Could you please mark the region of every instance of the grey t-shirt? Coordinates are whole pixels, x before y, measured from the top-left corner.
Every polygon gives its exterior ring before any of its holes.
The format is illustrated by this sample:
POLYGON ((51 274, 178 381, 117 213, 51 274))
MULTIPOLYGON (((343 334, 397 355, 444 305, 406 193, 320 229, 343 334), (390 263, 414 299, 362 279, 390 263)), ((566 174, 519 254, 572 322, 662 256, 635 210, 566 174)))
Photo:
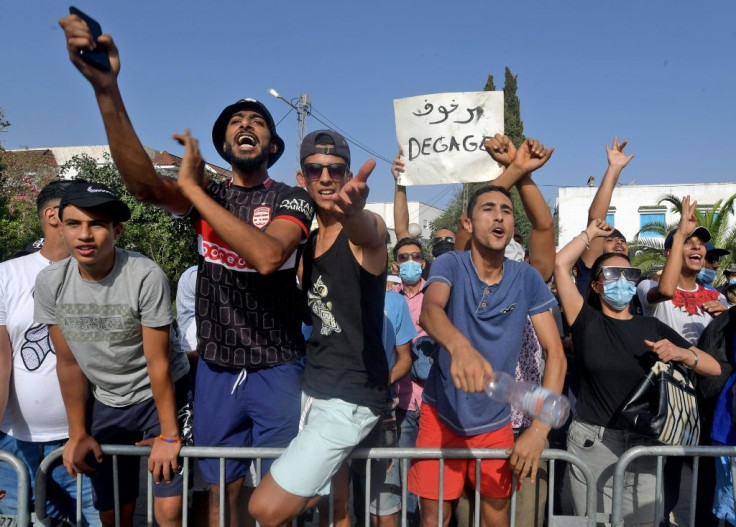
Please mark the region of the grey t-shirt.
MULTIPOLYGON (((102 281, 87 281, 80 276, 77 260, 70 258, 50 265, 39 274, 36 281, 34 320, 39 323, 59 325, 80 367, 92 385, 94 397, 108 406, 122 407, 137 403, 152 397, 152 393, 146 359, 143 352, 142 326, 155 328, 170 325, 173 319, 169 285, 164 272, 152 261, 139 253, 116 249, 114 268, 102 281)), ((170 367, 173 380, 177 380, 189 370, 185 354, 170 353, 170 367)))

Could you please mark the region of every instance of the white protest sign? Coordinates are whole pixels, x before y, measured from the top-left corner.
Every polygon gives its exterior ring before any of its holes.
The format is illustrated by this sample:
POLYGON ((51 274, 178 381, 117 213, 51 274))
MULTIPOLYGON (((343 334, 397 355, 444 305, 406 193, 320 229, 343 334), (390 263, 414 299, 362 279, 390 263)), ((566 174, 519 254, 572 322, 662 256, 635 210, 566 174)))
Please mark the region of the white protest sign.
POLYGON ((399 185, 418 185, 481 182, 493 180, 502 172, 502 168, 489 156, 483 145, 488 138, 503 132, 503 91, 497 91, 432 94, 393 100, 398 143, 403 151, 405 170, 399 177, 399 185))

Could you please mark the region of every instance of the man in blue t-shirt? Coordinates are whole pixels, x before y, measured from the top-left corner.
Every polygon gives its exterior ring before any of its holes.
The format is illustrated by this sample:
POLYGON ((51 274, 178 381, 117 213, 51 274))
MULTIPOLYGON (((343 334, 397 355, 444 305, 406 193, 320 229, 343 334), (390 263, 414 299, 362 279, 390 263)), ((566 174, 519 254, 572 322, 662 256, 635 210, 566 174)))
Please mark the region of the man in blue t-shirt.
MULTIPOLYGON (((535 420, 529 428, 538 434, 538 441, 525 440, 514 445, 509 405, 490 401, 482 391, 497 370, 513 374, 519 355, 524 326, 529 315, 546 356, 544 387, 559 393, 562 388, 566 365, 557 328, 550 310, 555 301, 538 272, 528 265, 506 259, 503 252, 514 234, 513 205, 508 190, 491 184, 478 190, 470 199, 463 225, 471 237, 471 251, 447 253, 434 261, 426 287, 420 323, 441 347, 425 386, 417 448, 509 448, 510 459, 482 461, 481 466, 481 516, 484 525, 508 525, 511 488, 511 469, 522 479, 530 474, 534 480, 549 426, 535 420)), ((428 525, 439 513, 438 460, 420 460, 413 464, 409 477, 409 489, 421 497, 422 525, 428 525)), ((443 515, 448 518, 452 501, 459 497, 467 480, 475 485, 475 460, 445 460, 444 476, 443 515)))

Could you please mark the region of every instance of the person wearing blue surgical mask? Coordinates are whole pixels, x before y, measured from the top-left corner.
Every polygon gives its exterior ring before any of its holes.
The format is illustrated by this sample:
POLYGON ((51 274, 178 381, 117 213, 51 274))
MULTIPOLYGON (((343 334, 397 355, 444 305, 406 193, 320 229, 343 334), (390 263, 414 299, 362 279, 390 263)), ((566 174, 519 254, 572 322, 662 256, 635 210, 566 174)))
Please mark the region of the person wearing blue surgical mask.
MULTIPOLYGON (((569 428, 567 448, 570 453, 581 459, 592 472, 599 498, 599 512, 610 513, 612 508, 613 472, 619 453, 636 446, 655 446, 655 441, 621 425, 619 412, 631 393, 644 379, 656 360, 680 362, 700 375, 714 376, 720 374, 720 365, 713 357, 692 345, 676 331, 657 318, 632 314, 628 306, 634 294, 641 270, 632 266, 626 254, 610 252, 602 254, 591 265, 592 281, 589 286, 587 301, 577 289, 570 271, 594 238, 608 238, 613 228, 601 219, 593 219, 587 229, 570 241, 556 256, 554 275, 560 302, 571 329, 580 381, 575 416, 569 428)), ((633 524, 651 523, 655 512, 657 459, 650 458, 638 465, 636 482, 625 489, 623 516, 633 524)), ((576 514, 583 514, 586 508, 588 487, 584 476, 577 466, 570 465, 567 482, 576 514)))

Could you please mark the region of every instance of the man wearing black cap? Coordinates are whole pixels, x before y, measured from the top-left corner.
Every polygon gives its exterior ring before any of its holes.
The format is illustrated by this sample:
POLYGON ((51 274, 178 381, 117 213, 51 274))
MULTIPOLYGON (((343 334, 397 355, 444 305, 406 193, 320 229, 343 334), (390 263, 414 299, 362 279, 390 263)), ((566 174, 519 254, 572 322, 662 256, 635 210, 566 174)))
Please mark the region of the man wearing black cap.
MULTIPOLYGON (((387 260, 386 228, 382 218, 364 208, 368 192, 366 180, 375 166, 375 161, 367 161, 354 177, 349 171, 350 153, 346 139, 332 130, 320 130, 305 136, 300 149, 301 169, 296 178, 308 191, 316 204, 319 230, 311 235, 305 247, 301 267, 301 281, 306 292, 314 329, 308 343, 302 390, 307 398, 303 428, 257 487, 250 502, 249 511, 263 527, 283 524, 318 502, 320 497, 330 494, 332 478, 342 466, 341 474, 346 474, 346 467, 343 463, 352 450, 372 429, 385 406, 389 369, 382 341, 382 332, 387 260)), ((340 510, 335 511, 335 525, 351 525, 346 509, 347 500, 342 500, 340 510)), ((347 490, 347 484, 334 491, 347 490)))
POLYGON ((720 259, 724 256, 730 255, 730 251, 715 247, 713 243, 709 241, 705 245, 706 249, 705 260, 703 267, 697 277, 698 282, 711 289, 716 289, 712 286, 718 270, 720 266, 720 259))
MULTIPOLYGON (((62 196, 58 212, 63 242, 71 257, 52 264, 40 272, 36 280, 34 318, 37 323, 46 324, 57 355, 57 373, 69 425, 69 439, 64 448, 63 462, 70 474, 89 473, 95 493, 95 505, 105 526, 115 524, 113 468, 112 457, 102 455, 100 444, 134 444, 142 438, 151 439, 152 448, 148 466, 157 484, 154 488, 156 518, 159 525, 179 525, 181 517, 182 476, 177 473, 179 446, 191 438, 191 423, 189 366, 184 354, 169 354, 169 328, 173 319, 168 281, 162 270, 152 261, 143 255, 115 247, 115 241, 122 233, 124 221, 130 218, 130 209, 105 185, 75 180, 62 196), (88 403, 88 384, 93 396, 88 403)), ((123 463, 118 467, 121 525, 131 525, 138 491, 138 463, 123 463)))
MULTIPOLYGON (((206 179, 197 143, 187 132, 174 137, 186 147, 178 179, 159 177, 135 133, 126 112, 116 80, 121 64, 111 36, 103 35, 94 44, 86 23, 73 14, 59 21, 66 35, 70 60, 93 85, 105 126, 113 158, 129 191, 138 199, 158 205, 177 215, 190 214, 197 233, 200 254, 197 279, 196 320, 201 362, 197 372, 195 396, 195 443, 199 446, 286 446, 297 432, 301 397, 299 382, 303 369, 304 340, 301 331, 301 316, 294 306, 301 302, 296 283, 296 257, 298 246, 306 239, 314 212, 312 201, 306 191, 271 180, 267 170, 282 154, 285 146, 265 105, 253 99, 243 99, 225 108, 216 120, 211 134, 216 150, 233 166, 233 181, 219 183, 206 179), (107 48, 112 72, 99 71, 80 59, 79 51, 96 46, 107 48)), ((236 526, 242 505, 237 500, 250 460, 226 460, 226 475, 229 521, 236 526)), ((219 463, 217 459, 200 460, 203 477, 211 484, 210 521, 215 526, 219 519, 219 463)), ((270 467, 270 460, 263 460, 264 473, 270 467)))

